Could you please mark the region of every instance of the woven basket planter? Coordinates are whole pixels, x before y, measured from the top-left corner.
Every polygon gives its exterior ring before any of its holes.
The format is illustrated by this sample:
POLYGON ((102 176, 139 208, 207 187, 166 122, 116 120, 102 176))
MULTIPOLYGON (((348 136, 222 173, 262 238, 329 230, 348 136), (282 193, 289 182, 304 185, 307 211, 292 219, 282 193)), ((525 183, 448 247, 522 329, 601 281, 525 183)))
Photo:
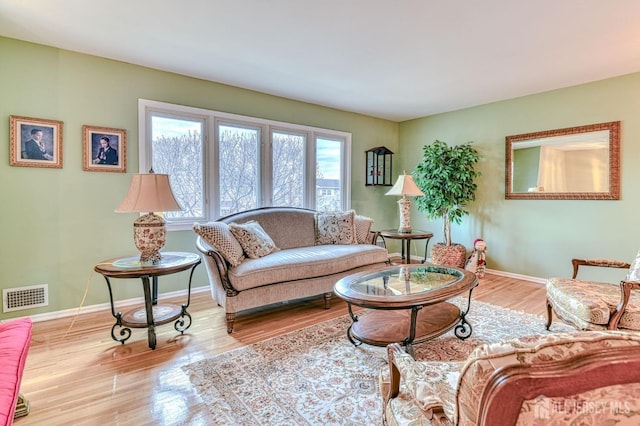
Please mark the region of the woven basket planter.
POLYGON ((432 246, 431 253, 431 262, 437 265, 447 266, 460 268, 464 268, 466 259, 466 247, 460 244, 453 244, 449 246, 441 243, 437 243, 432 246))

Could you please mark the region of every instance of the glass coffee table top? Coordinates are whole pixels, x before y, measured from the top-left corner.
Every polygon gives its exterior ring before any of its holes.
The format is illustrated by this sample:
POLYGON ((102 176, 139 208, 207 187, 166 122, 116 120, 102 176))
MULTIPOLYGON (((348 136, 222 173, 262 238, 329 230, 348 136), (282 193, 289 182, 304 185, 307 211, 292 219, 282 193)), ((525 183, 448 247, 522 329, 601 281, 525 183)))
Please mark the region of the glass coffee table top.
POLYGON ((351 303, 366 307, 389 307, 396 304, 403 307, 428 304, 432 301, 444 300, 454 295, 459 294, 472 288, 478 283, 475 275, 468 271, 461 269, 429 264, 414 265, 398 265, 374 271, 360 273, 347 276, 336 283, 334 290, 337 295, 351 303))
POLYGON ((437 266, 419 265, 421 266, 401 266, 364 275, 350 282, 348 286, 351 291, 367 295, 403 296, 429 292, 455 284, 465 275, 456 269, 449 269, 437 266))

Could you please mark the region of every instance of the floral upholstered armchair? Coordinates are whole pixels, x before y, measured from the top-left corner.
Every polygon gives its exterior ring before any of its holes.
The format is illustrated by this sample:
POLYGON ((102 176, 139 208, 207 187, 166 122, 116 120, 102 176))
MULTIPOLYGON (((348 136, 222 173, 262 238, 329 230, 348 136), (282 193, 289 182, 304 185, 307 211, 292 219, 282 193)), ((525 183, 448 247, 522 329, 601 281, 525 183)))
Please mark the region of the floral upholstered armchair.
POLYGON ((640 401, 635 397, 640 391, 640 334, 620 331, 578 331, 574 333, 562 333, 534 336, 493 344, 485 344, 476 348, 464 362, 416 361, 397 344, 388 345, 389 367, 384 367, 380 374, 380 387, 383 399, 383 418, 386 425, 485 425, 489 426, 518 425, 612 424, 621 425, 640 425, 640 401))
POLYGON ((551 325, 554 311, 560 319, 582 330, 625 329, 640 331, 640 285, 640 250, 631 265, 625 262, 602 259, 583 260, 579 259, 573 259, 573 278, 549 278, 546 283, 547 305, 547 330, 551 325), (577 279, 579 266, 630 268, 627 277, 618 284, 577 279))

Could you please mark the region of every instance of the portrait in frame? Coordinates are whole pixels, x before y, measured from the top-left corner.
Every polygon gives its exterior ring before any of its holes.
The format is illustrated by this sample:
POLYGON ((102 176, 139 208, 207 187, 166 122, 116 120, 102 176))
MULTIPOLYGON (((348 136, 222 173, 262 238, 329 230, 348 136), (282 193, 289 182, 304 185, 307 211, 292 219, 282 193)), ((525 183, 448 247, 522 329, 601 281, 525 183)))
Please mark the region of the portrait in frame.
POLYGON ((10 165, 14 166, 48 168, 62 168, 63 164, 62 145, 63 121, 18 116, 10 115, 10 165))
POLYGON ((126 130, 113 128, 83 125, 83 170, 88 171, 117 172, 126 173, 126 130))

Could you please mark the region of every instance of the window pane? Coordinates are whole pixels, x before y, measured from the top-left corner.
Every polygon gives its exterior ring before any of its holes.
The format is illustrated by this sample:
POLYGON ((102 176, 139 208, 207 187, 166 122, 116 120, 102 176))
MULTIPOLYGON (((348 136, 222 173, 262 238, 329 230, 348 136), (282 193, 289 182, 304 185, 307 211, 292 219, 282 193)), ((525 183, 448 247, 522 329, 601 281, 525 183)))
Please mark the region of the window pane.
POLYGON ((218 129, 220 196, 219 216, 224 216, 234 213, 258 207, 260 191, 259 166, 260 129, 237 126, 230 124, 219 124, 218 129))
POLYGON ((304 207, 304 185, 305 155, 306 135, 292 134, 280 132, 272 132, 272 139, 272 204, 275 206, 283 206, 304 207))
POLYGON ((320 211, 334 211, 343 209, 341 189, 342 185, 341 180, 342 151, 343 141, 323 138, 316 138, 316 209, 320 211))
POLYGON ((173 193, 182 207, 183 211, 165 213, 166 219, 199 219, 204 217, 203 174, 203 136, 204 120, 184 118, 171 118, 154 114, 151 119, 152 155, 152 166, 155 172, 169 175, 173 193))

